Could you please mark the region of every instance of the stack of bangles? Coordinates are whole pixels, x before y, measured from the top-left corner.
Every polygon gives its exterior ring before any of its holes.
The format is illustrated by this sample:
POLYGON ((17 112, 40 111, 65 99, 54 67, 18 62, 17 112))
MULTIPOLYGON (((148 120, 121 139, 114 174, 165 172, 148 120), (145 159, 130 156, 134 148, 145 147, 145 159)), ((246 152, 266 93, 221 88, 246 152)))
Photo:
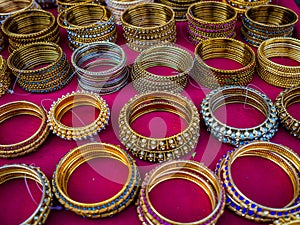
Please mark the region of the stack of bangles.
POLYGON ((195 47, 195 53, 194 64, 190 74, 192 78, 200 84, 212 89, 227 85, 237 85, 244 86, 248 84, 252 80, 255 69, 256 62, 255 58, 255 54, 253 50, 246 44, 240 41, 232 39, 222 38, 214 38, 212 39, 203 40, 195 47), (220 58, 220 57, 233 60, 243 66, 240 68, 229 70, 215 68, 205 63, 205 60, 220 58))
POLYGON ((121 16, 122 14, 127 8, 132 7, 136 5, 144 3, 149 3, 154 1, 152 0, 135 0, 131 1, 113 0, 106 0, 107 7, 111 10, 114 16, 115 16, 116 24, 121 25, 121 16))
POLYGON ((149 225, 153 224, 160 225, 177 225, 181 224, 190 225, 212 225, 216 223, 224 211, 225 201, 225 192, 219 179, 212 171, 199 162, 184 160, 176 160, 168 162, 162 164, 150 171, 146 176, 142 184, 137 209, 140 221, 145 225, 149 225), (152 189, 161 183, 174 179, 180 179, 195 183, 197 185, 206 192, 210 200, 212 208, 212 212, 204 218, 200 219, 200 220, 187 223, 183 223, 169 219, 162 215, 154 208, 149 195, 152 189))
POLYGON ((299 51, 300 43, 299 39, 291 38, 285 38, 274 38, 264 41, 260 46, 257 51, 257 65, 256 69, 258 74, 263 80, 272 85, 280 87, 288 88, 294 86, 298 86, 300 83, 300 66, 290 66, 282 65, 278 63, 273 61, 274 58, 286 58, 294 60, 299 63, 300 62, 299 57, 300 56, 299 51))
POLYGON ((123 13, 121 18, 122 24, 124 31, 124 35, 127 45, 131 48, 136 51, 142 51, 145 49, 155 45, 162 44, 172 43, 176 41, 176 29, 174 15, 174 11, 170 7, 157 3, 144 3, 129 8, 123 13))
POLYGON ((66 209, 70 210, 79 215, 89 218, 103 218, 112 216, 122 211, 134 201, 140 187, 141 180, 139 172, 134 160, 130 156, 130 155, 120 148, 120 147, 104 143, 89 143, 73 149, 64 156, 57 165, 56 170, 53 175, 53 179, 52 181, 54 194, 58 200, 66 209), (128 169, 128 175, 126 182, 118 193, 112 197, 103 201, 95 203, 84 203, 71 199, 68 193, 68 182, 71 175, 80 165, 96 158, 108 158, 116 160, 124 164, 128 169))
POLYGON ((73 50, 85 44, 99 41, 103 41, 116 42, 117 37, 117 33, 116 28, 114 17, 109 9, 108 10, 105 6, 101 6, 96 4, 78 4, 67 9, 59 14, 57 19, 58 25, 67 30, 69 43, 69 47, 73 50))
MULTIPOLYGON (((20 224, 33 224, 31 225, 45 224, 46 221, 50 212, 50 209, 52 205, 52 200, 53 196, 52 195, 50 183, 45 174, 37 167, 27 165, 23 164, 12 164, 10 165, 4 165, 0 167, 0 184, 16 179, 24 179, 27 183, 26 179, 34 181, 39 184, 41 192, 42 192, 40 201, 37 203, 37 207, 31 215, 24 221, 20 224)), ((24 202, 21 204, 26 205, 24 202)))
POLYGON ((292 135, 300 139, 300 121, 294 117, 288 112, 287 108, 292 105, 296 103, 299 103, 300 95, 300 86, 296 86, 298 87, 293 87, 289 89, 284 90, 277 96, 275 104, 280 121, 283 125, 290 133, 292 135))
POLYGON ((277 219, 283 217, 287 217, 294 214, 299 214, 300 210, 299 185, 300 159, 297 153, 285 146, 278 144, 262 141, 264 142, 253 142, 229 152, 217 163, 216 173, 224 183, 227 198, 226 201, 227 206, 238 215, 250 220, 253 220, 257 222, 272 222, 277 219), (281 208, 275 208, 266 206, 258 203, 249 198, 243 193, 239 189, 236 185, 232 175, 232 168, 235 161, 242 157, 259 157, 273 162, 283 170, 289 177, 293 187, 293 198, 287 205, 281 208))
POLYGON ((257 140, 262 140, 266 141, 271 139, 277 131, 277 126, 278 128, 276 109, 271 100, 264 94, 252 88, 237 86, 225 86, 211 91, 203 100, 201 104, 201 112, 208 131, 221 142, 231 144, 237 146, 242 145, 250 141, 257 140), (228 126, 217 119, 214 114, 215 111, 222 106, 228 104, 235 104, 237 103, 245 104, 253 107, 261 112, 266 118, 262 123, 254 127, 244 128, 239 128, 228 126))
POLYGON ((107 104, 105 100, 96 94, 83 91, 81 92, 73 92, 69 94, 64 95, 52 104, 50 109, 48 113, 48 125, 54 134, 66 140, 81 140, 86 139, 95 135, 102 130, 103 130, 108 123, 110 115, 110 111, 107 104), (95 120, 91 123, 85 126, 75 127, 71 127, 64 125, 61 121, 62 118, 68 110, 81 106, 89 106, 94 107, 99 110, 99 114, 95 120))
POLYGON ((37 131, 33 135, 22 141, 17 143, 9 144, 4 144, 0 143, 0 158, 12 158, 24 155, 34 151, 45 141, 50 131, 47 125, 47 116, 45 110, 39 106, 33 103, 25 101, 16 101, 5 104, 0 107, 0 124, 12 117, 20 115, 31 115, 41 119, 41 123, 37 131))
POLYGON ((57 24, 56 19, 52 13, 42 10, 34 9, 23 11, 16 13, 9 17, 3 22, 2 27, 3 32, 7 35, 10 44, 9 49, 11 52, 22 46, 30 43, 39 42, 45 42, 43 41, 58 43, 60 38, 59 28, 57 24))
POLYGON ((36 93, 47 93, 59 90, 69 83, 73 76, 73 70, 70 66, 66 58, 65 54, 62 50, 60 46, 54 43, 46 42, 39 42, 35 43, 29 44, 19 48, 12 53, 10 55, 7 61, 8 66, 16 77, 18 82, 23 89, 29 92, 36 93), (45 66, 39 69, 38 67, 40 66, 45 66), (43 65, 47 64, 46 66, 43 65))
POLYGON ((178 94, 156 91, 158 92, 151 92, 135 96, 126 103, 122 109, 119 116, 120 140, 125 147, 135 156, 143 160, 154 162, 160 162, 178 158, 188 153, 195 148, 200 134, 199 115, 197 109, 193 103, 187 98, 178 94), (144 136, 136 132, 130 125, 138 118, 152 112, 167 112, 175 114, 179 116, 186 121, 187 127, 177 134, 171 136, 160 138, 155 138, 144 136))
POLYGON ((222 2, 208 1, 194 3, 187 9, 188 29, 189 40, 194 44, 198 44, 201 40, 211 38, 219 38, 217 37, 226 38, 232 38, 236 37, 235 28, 237 20, 237 14, 235 10, 230 6, 222 2))
POLYGON ((164 45, 160 45, 149 48, 143 51, 136 59, 133 66, 131 76, 133 81, 133 85, 136 90, 140 93, 151 91, 166 91, 181 92, 187 84, 188 79, 188 75, 193 64, 193 58, 190 53, 183 49, 173 46, 164 45), (157 75, 147 71, 150 67, 163 66, 175 69, 179 72, 176 75, 164 76, 157 75))
POLYGON ((6 93, 9 88, 11 81, 10 75, 10 71, 8 69, 7 64, 5 59, 0 55, 0 97, 6 93))
POLYGON ((271 0, 253 0, 255 1, 247 0, 223 0, 224 3, 226 3, 234 8, 240 18, 243 18, 243 16, 247 10, 248 9, 257 6, 261 5, 265 5, 273 1, 271 0))
POLYGON ((92 1, 94 0, 56 0, 56 3, 58 7, 57 6, 58 13, 60 13, 65 10, 73 6, 75 6, 79 4, 90 3, 94 2, 92 1))
POLYGON ((241 30, 242 35, 245 41, 253 46, 258 47, 264 41, 271 38, 278 37, 289 37, 293 35, 294 26, 298 20, 298 16, 293 10, 281 6, 273 5, 264 5, 251 8, 246 11, 241 30))
POLYGON ((300 223, 300 215, 298 214, 294 215, 290 215, 289 217, 282 217, 277 220, 274 221, 273 225, 299 225, 300 223))
POLYGON ((107 42, 96 42, 87 44, 80 47, 75 50, 72 55, 71 60, 76 72, 78 75, 78 83, 81 88, 88 91, 96 92, 100 94, 109 94, 118 91, 128 83, 129 75, 129 71, 126 65, 126 55, 122 48, 117 45, 118 44, 107 42))

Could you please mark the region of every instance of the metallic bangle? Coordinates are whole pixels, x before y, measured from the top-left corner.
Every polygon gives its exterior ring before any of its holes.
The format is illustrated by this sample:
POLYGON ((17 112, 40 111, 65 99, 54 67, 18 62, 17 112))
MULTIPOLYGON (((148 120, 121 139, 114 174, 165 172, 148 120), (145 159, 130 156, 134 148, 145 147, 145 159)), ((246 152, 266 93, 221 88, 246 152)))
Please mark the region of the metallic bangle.
POLYGON ((281 38, 272 38, 265 41, 261 44, 257 51, 257 67, 256 69, 259 76, 266 82, 270 84, 275 86, 287 88, 300 85, 300 66, 287 66, 276 63, 271 60, 271 58, 276 57, 283 57, 299 61, 299 52, 300 42, 298 39, 292 38, 283 37, 281 38))
POLYGON ((255 69, 256 62, 255 59, 255 53, 249 46, 242 42, 237 40, 224 38, 215 38, 213 39, 203 40, 197 45, 195 49, 195 53, 194 64, 190 74, 195 80, 206 87, 214 89, 221 86, 232 85, 246 86, 252 80, 255 69), (228 70, 218 69, 210 66, 205 63, 205 60, 222 57, 233 60, 241 64, 243 67, 238 69, 228 70))
POLYGON ((299 225, 300 223, 300 215, 298 214, 294 215, 290 215, 289 217, 282 217, 277 220, 274 221, 273 225, 299 225))
POLYGON ((78 82, 81 88, 88 91, 96 92, 102 94, 107 94, 115 92, 119 90, 127 84, 129 76, 129 71, 126 65, 126 55, 122 48, 116 44, 108 42, 95 42, 93 43, 84 45, 76 49, 73 53, 71 59, 73 65, 78 75, 78 82), (103 70, 102 68, 109 68, 103 70))
POLYGON ((193 58, 190 53, 183 49, 175 46, 166 45, 161 45, 159 46, 155 46, 145 50, 137 57, 133 65, 131 76, 133 83, 134 88, 140 93, 151 91, 166 91, 181 92, 187 84, 188 79, 188 75, 193 64, 193 58), (166 76, 162 76, 146 71, 150 68, 156 66, 163 66, 175 69, 179 72, 174 75, 166 76))
POLYGON ((6 145, 0 143, 0 158, 11 158, 21 156, 36 150, 45 140, 49 133, 49 129, 47 126, 47 122, 46 120, 47 116, 45 110, 39 106, 33 103, 25 101, 16 101, 5 104, 0 107, 0 121, 1 123, 10 118, 19 115, 31 115, 41 119, 41 123, 39 127, 35 133, 27 139, 17 143, 6 145))
POLYGON ((215 224, 224 211, 225 201, 225 193, 221 183, 217 176, 212 171, 202 164, 196 161, 182 160, 176 160, 168 162, 162 164, 150 171, 146 176, 143 182, 139 197, 137 210, 141 223, 147 225, 153 224, 174 225, 193 224, 210 225, 215 224), (161 183, 172 179, 182 179, 194 183, 206 192, 211 202, 212 207, 212 211, 209 215, 202 219, 188 223, 183 223, 171 220, 160 214, 154 207, 151 202, 149 195, 152 189, 161 183))
POLYGON ((229 151, 217 164, 216 172, 222 181, 223 179, 227 198, 226 203, 230 209, 234 211, 235 213, 248 219, 257 221, 258 222, 269 222, 281 217, 299 213, 300 209, 299 188, 300 157, 294 151, 285 146, 269 142, 261 141, 254 142, 241 146, 233 151, 229 151), (277 208, 268 207, 257 203, 245 196, 237 187, 232 177, 231 170, 233 164, 236 159, 240 157, 246 157, 244 156, 251 157, 251 156, 264 158, 273 162, 280 167, 286 172, 292 182, 294 191, 293 198, 285 207, 277 208))
POLYGON ((199 122, 200 121, 198 112, 192 101, 181 95, 167 92, 156 91, 138 95, 128 101, 122 109, 119 116, 120 140, 125 147, 135 156, 151 162, 160 162, 172 159, 175 159, 190 152, 196 146, 199 136, 200 127, 199 122), (161 138, 154 138, 141 135, 131 128, 131 123, 135 121, 139 117, 145 114, 157 111, 173 113, 184 119, 188 125, 185 129, 172 136, 161 138))
POLYGON ((215 38, 221 38, 231 36, 235 33, 235 27, 237 20, 237 14, 235 10, 230 6, 224 3, 220 2, 208 1, 203 2, 198 2, 193 4, 189 7, 187 11, 188 27, 188 34, 190 39, 194 40, 194 42, 199 43, 202 39, 215 38))
POLYGON ((201 112, 208 131, 220 141, 237 146, 242 145, 253 140, 269 140, 276 134, 278 125, 277 120, 276 109, 271 100, 264 94, 254 89, 246 87, 236 86, 225 86, 211 91, 203 100, 201 104, 201 112), (260 111, 266 118, 262 123, 254 127, 244 128, 239 128, 228 126, 217 119, 214 114, 217 109, 224 105, 234 103, 240 103, 249 105, 260 111))
POLYGON ((100 218, 112 216, 120 212, 132 203, 138 193, 141 180, 139 172, 134 160, 130 157, 131 156, 119 147, 114 145, 103 143, 89 143, 73 149, 64 156, 58 164, 54 173, 52 182, 53 186, 53 191, 57 199, 63 206, 79 215, 90 218, 100 218), (97 158, 109 158, 122 162, 128 169, 128 175, 126 182, 118 193, 112 197, 103 201, 95 203, 82 203, 72 199, 69 197, 67 188, 69 179, 73 172, 82 164, 97 158))
POLYGON ((92 0, 56 0, 56 3, 58 7, 57 9, 59 14, 60 13, 65 10, 73 6, 75 6, 79 4, 83 4, 87 3, 85 4, 91 3, 94 1, 92 0))
POLYGON ((252 7, 269 4, 270 2, 271 4, 272 0, 257 0, 253 1, 237 0, 223 0, 223 2, 228 4, 229 5, 233 7, 238 14, 238 17, 242 19, 243 18, 246 11, 248 9, 252 7))
POLYGON ((10 73, 10 72, 7 66, 6 60, 0 55, 0 97, 6 93, 9 87, 11 82, 10 73))
POLYGON ((287 107, 299 102, 300 92, 300 86, 296 87, 293 87, 289 89, 284 90, 278 95, 276 99, 275 104, 280 121, 283 125, 290 133, 292 135, 299 139, 300 139, 300 121, 295 118, 292 116, 290 114, 287 110, 287 107))
MULTIPOLYGON (((127 8, 122 15, 121 20, 124 31, 124 36, 127 43, 131 43, 135 42, 136 47, 132 49, 139 51, 141 51, 151 46, 158 44, 162 44, 171 42, 175 42, 176 38, 169 39, 169 36, 174 33, 176 34, 176 29, 174 15, 174 11, 169 7, 165 5, 157 3, 143 3, 127 8)), ((129 48, 133 45, 128 44, 129 48)))
POLYGON ((50 183, 45 175, 40 169, 40 168, 23 164, 12 164, 8 165, 4 165, 0 167, 0 179, 2 184, 13 179, 20 179, 20 178, 32 180, 40 184, 42 193, 41 199, 36 209, 22 224, 31 224, 33 225, 44 224, 50 212, 50 208, 52 204, 52 195, 50 183))
POLYGON ((294 26, 298 20, 298 16, 293 10, 281 6, 273 5, 261 5, 250 8, 245 12, 245 16, 243 21, 242 32, 245 41, 251 45, 258 47, 263 41, 271 38, 280 37, 289 37, 293 35, 294 26))
POLYGON ((54 134, 66 140, 79 140, 86 139, 90 136, 91 137, 99 132, 104 129, 108 122, 110 114, 110 111, 107 104, 105 100, 96 94, 83 91, 81 92, 73 92, 70 94, 68 93, 60 98, 55 102, 52 105, 48 114, 48 125, 54 134), (85 126, 79 127, 70 127, 65 125, 60 122, 64 114, 69 110, 75 107, 79 107, 81 106, 93 106, 99 110, 99 114, 95 121, 85 126))

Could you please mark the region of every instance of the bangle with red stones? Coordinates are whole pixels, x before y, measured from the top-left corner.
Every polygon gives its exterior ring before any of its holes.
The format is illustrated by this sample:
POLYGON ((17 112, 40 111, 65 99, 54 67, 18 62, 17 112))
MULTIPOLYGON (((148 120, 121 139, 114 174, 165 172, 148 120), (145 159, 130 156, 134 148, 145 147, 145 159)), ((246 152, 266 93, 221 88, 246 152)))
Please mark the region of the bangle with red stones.
POLYGON ((195 224, 202 225, 210 225, 215 224, 224 211, 225 201, 225 193, 219 178, 209 169, 201 163, 189 160, 174 160, 162 164, 147 173, 142 184, 138 201, 137 211, 141 222, 146 225, 156 224, 169 225, 178 225, 182 224, 189 225, 195 224), (154 207, 149 196, 150 191, 162 182, 165 182, 172 179, 183 179, 194 183, 206 192, 210 200, 213 209, 209 215, 199 220, 188 223, 181 223, 170 219, 160 214, 154 207))

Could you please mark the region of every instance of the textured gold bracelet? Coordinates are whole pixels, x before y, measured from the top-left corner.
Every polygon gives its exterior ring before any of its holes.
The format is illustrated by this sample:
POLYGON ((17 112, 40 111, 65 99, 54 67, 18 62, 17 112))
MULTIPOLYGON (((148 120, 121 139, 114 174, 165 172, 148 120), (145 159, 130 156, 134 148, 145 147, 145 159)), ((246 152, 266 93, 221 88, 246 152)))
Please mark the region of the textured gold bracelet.
POLYGON ((300 223, 300 215, 298 214, 296 215, 292 215, 288 217, 282 217, 277 220, 274 221, 273 225, 299 225, 300 223))
POLYGON ((6 93, 9 88, 11 82, 10 73, 10 72, 7 66, 6 60, 1 56, 0 57, 0 97, 6 93))

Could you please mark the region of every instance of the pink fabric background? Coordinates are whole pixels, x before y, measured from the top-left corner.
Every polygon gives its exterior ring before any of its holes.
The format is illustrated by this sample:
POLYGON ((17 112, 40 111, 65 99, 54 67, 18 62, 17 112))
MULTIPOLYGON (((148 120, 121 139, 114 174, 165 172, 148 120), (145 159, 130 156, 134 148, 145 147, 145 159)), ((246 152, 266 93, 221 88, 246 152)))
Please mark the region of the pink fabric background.
MULTIPOLYGON (((237 161, 233 168, 234 177, 237 185, 246 195, 260 203, 275 207, 285 206, 292 197, 292 187, 288 177, 282 170, 266 160, 253 157, 248 157, 237 161)), ((69 194, 77 200, 89 202, 101 201, 114 195, 121 187, 127 172, 125 167, 111 160, 94 160, 76 170, 70 180, 69 187, 69 194)), ((181 180, 173 180, 160 185, 151 192, 151 198, 157 210, 167 217, 184 222, 202 218, 210 212, 210 203, 204 192, 192 184, 181 180)), ((38 201, 40 196, 40 190, 34 182, 22 180, 15 180, 1 185, 0 192, 0 225, 21 223, 35 208, 38 201)), ((64 155, 71 149, 83 143, 81 142, 65 141, 51 134, 44 143, 36 152, 22 157, 10 160, 0 159, 0 165, 16 163, 32 164, 41 168, 50 180, 57 162, 64 155)), ((139 224, 135 206, 133 203, 129 208, 112 218, 93 220, 83 218, 69 211, 63 210, 52 210, 46 224, 50 225, 83 224, 89 225, 100 224, 104 225, 139 224)), ((93 139, 97 141, 106 142, 122 146, 118 139, 118 115, 121 108, 136 92, 130 84, 123 89, 116 93, 104 96, 111 110, 110 126, 93 139)), ((167 135, 178 132, 184 125, 178 117, 168 115, 164 113, 157 113, 145 116, 134 123, 135 129, 146 135, 158 136, 167 135)), ((213 170, 218 159, 233 147, 222 144, 208 134, 203 123, 201 123, 201 131, 198 144, 194 152, 184 157, 186 159, 193 159, 202 162, 213 170)), ((29 116, 21 116, 8 120, 0 125, 0 142, 4 144, 17 142, 27 137, 38 127, 40 120, 29 116)), ((48 110, 52 102, 66 93, 79 89, 75 76, 71 83, 61 90, 50 94, 30 94, 24 91, 16 84, 13 89, 14 94, 7 94, 0 99, 1 105, 11 101, 22 100, 30 101, 43 106, 48 110)), ((225 111, 218 112, 218 117, 234 126, 253 126, 264 118, 261 114, 246 106, 228 106, 225 111)), ((67 114, 63 119, 66 124, 80 125, 92 121, 97 113, 93 108, 83 107, 67 114)), ((198 86, 191 80, 182 94, 191 99, 198 108, 202 99, 209 90, 198 86)), ((281 127, 272 142, 283 144, 300 153, 299 146, 300 142, 281 127)), ((282 89, 274 87, 266 83, 255 74, 250 86, 260 90, 274 100, 282 89)), ((193 54, 194 47, 187 39, 187 23, 177 23, 177 44, 187 49, 193 54)), ((224 215, 220 218, 218 225, 256 224, 237 216, 226 209, 224 215)), ((127 52, 127 64, 132 64, 137 54, 126 46, 122 34, 122 28, 118 27, 119 34, 117 43, 127 52)), ((299 16, 299 9, 293 0, 278 0, 273 3, 293 8, 299 16)), ((136 159, 142 175, 146 172, 155 167, 155 165, 136 159)), ((237 64, 223 60, 213 60, 213 65, 224 68, 233 68, 237 64)), ((60 44, 70 59, 71 52, 67 46, 66 32, 62 30, 60 44)), ((300 104, 290 107, 291 113, 299 119, 300 104)), ((239 25, 237 29, 237 39, 241 40, 239 25)), ((300 28, 300 23, 296 24, 296 36, 300 28)), ((5 59, 8 55, 6 50, 2 53, 5 59)))

